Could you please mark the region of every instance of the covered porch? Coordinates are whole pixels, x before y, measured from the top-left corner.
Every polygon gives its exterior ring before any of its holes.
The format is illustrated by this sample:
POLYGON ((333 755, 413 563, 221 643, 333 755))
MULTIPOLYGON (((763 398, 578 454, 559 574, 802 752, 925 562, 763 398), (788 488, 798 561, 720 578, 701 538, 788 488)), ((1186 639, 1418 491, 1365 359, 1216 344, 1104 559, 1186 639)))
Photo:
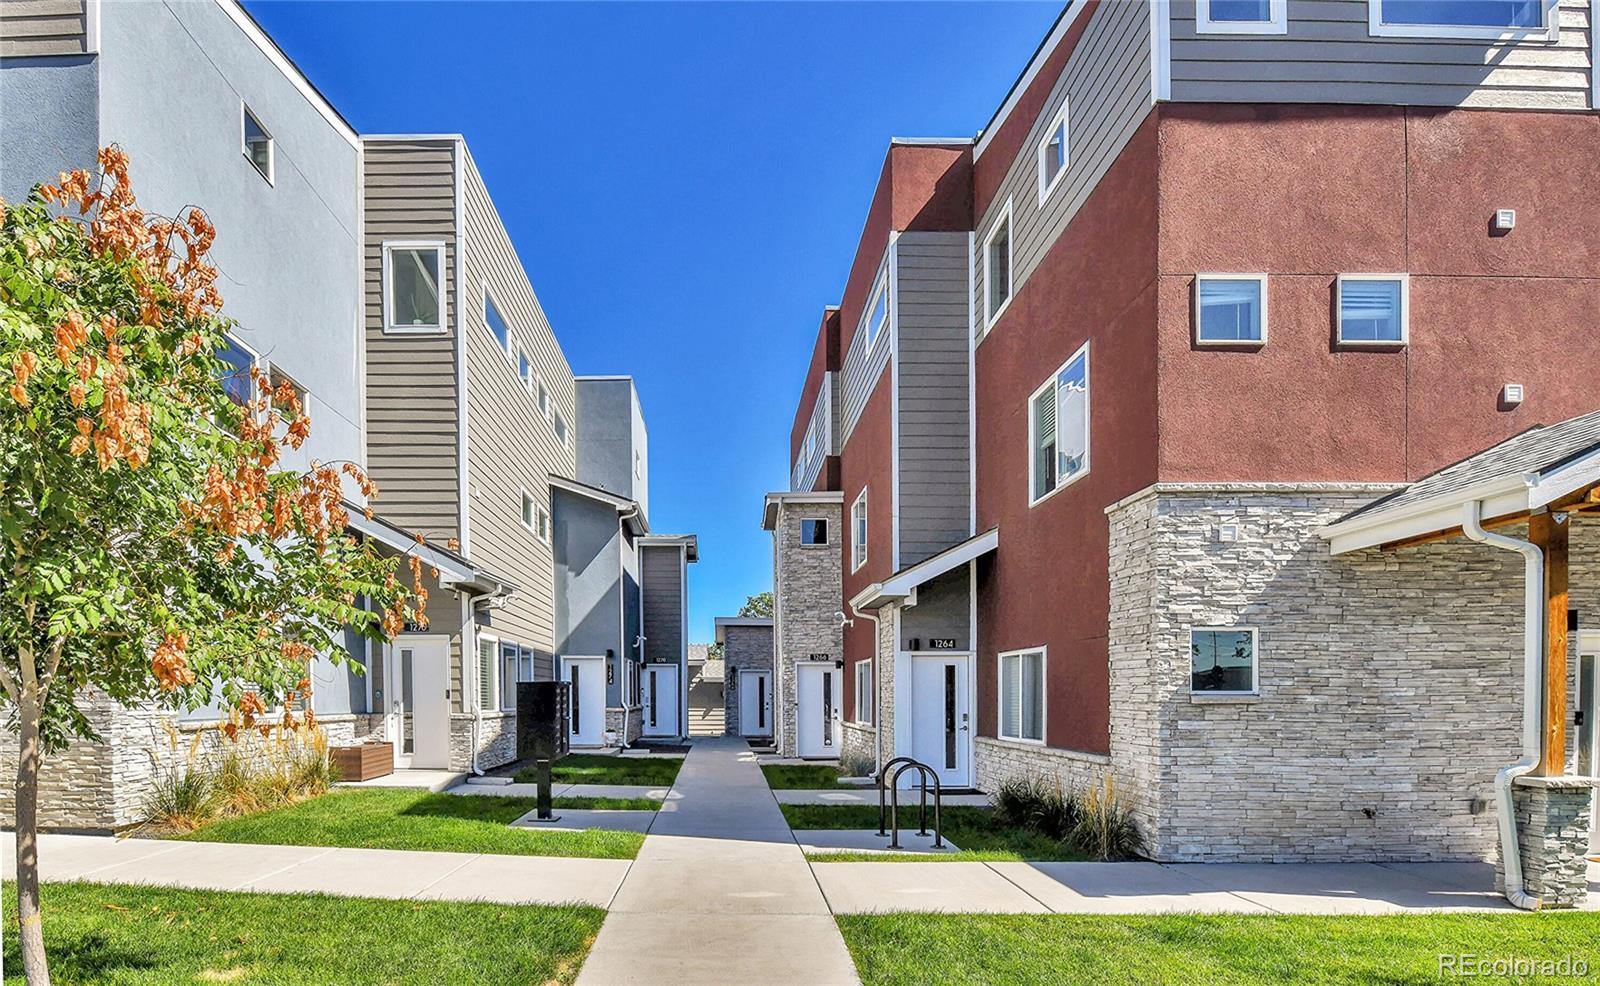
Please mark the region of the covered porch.
POLYGON ((1534 428, 1420 480, 1346 516, 1322 530, 1334 556, 1361 551, 1405 552, 1425 544, 1461 538, 1519 557, 1523 569, 1521 757, 1498 772, 1495 785, 1500 852, 1499 885, 1510 902, 1527 909, 1580 907, 1587 897, 1589 860, 1600 857, 1600 817, 1594 796, 1600 764, 1597 725, 1600 697, 1600 612, 1582 612, 1574 594, 1594 598, 1600 573, 1573 567, 1574 545, 1590 550, 1600 539, 1600 415, 1599 411, 1551 426, 1534 428))

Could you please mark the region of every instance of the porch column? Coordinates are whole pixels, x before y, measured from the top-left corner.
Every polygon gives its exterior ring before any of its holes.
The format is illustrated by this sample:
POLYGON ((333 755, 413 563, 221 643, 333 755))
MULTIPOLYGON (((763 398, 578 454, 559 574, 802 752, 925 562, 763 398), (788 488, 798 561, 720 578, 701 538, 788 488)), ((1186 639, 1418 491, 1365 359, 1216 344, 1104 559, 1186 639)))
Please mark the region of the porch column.
POLYGON ((1545 612, 1546 618, 1544 672, 1542 755, 1536 774, 1548 777, 1560 777, 1565 770, 1568 666, 1569 548, 1570 516, 1564 515, 1559 523, 1554 512, 1531 515, 1529 522, 1530 539, 1544 551, 1545 612))

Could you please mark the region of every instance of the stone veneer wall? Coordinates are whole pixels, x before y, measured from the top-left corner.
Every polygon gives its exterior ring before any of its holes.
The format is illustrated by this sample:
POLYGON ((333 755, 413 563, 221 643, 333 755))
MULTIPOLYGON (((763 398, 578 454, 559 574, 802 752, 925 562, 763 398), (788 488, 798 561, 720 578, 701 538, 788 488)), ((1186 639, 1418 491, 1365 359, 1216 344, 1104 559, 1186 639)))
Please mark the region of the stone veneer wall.
POLYGON ((617 734, 619 744, 623 745, 630 744, 642 737, 643 712, 642 707, 636 706, 625 710, 621 707, 608 707, 606 711, 605 730, 617 734), (624 725, 626 725, 626 732, 624 735, 624 725))
POLYGON ((850 722, 844 722, 841 727, 840 758, 841 767, 860 776, 867 776, 875 772, 877 751, 877 731, 873 726, 850 722), (854 770, 859 765, 864 765, 866 769, 858 771, 854 770))
MULTIPOLYGON (((743 735, 740 717, 740 670, 772 670, 774 629, 770 626, 726 626, 724 632, 724 705, 726 732, 730 735, 743 735)), ((773 683, 769 674, 768 688, 770 708, 766 730, 751 732, 752 736, 771 735, 778 705, 774 695, 770 693, 773 683)))
POLYGON ((826 502, 782 502, 778 508, 774 532, 775 642, 776 666, 775 716, 781 729, 775 739, 778 754, 791 757, 796 753, 795 712, 797 697, 795 663, 813 653, 829 653, 837 658, 843 656, 843 629, 834 617, 843 608, 840 540, 843 536, 842 504, 826 502), (830 533, 830 544, 823 546, 805 546, 798 539, 801 519, 826 519, 830 533))
MULTIPOLYGON (((1491 860, 1497 851, 1492 782, 1497 769, 1517 758, 1522 703, 1521 564, 1513 555, 1460 539, 1392 552, 1370 550, 1334 558, 1316 530, 1378 495, 1372 488, 1263 489, 1157 488, 1111 509, 1111 627, 1112 773, 1131 799, 1152 855, 1163 860, 1491 860), (1259 696, 1247 698, 1191 698, 1188 681, 1191 626, 1257 627, 1259 696)), ((1600 607, 1600 524, 1575 518, 1572 538, 1573 606, 1586 614, 1600 607)))
MULTIPOLYGON (((516 712, 485 711, 478 727, 478 767, 484 771, 516 760, 516 712)), ((452 714, 450 722, 450 770, 469 771, 472 765, 472 745, 474 718, 471 714, 452 714)))

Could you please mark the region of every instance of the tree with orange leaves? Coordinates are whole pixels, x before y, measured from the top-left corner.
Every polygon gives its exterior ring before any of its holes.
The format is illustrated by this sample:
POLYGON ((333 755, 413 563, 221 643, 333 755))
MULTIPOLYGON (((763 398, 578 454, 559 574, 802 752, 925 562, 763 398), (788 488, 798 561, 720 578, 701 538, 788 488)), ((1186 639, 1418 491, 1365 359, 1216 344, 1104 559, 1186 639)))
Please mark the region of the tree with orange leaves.
POLYGON ((314 463, 307 473, 284 468, 281 453, 306 441, 309 423, 290 387, 273 388, 257 370, 244 400, 231 398, 225 378, 237 371, 219 358, 228 326, 207 253, 216 233, 199 209, 173 219, 148 217, 135 206, 124 153, 111 147, 100 152, 98 176, 82 170, 36 188, 25 204, 0 203, 0 679, 9 725, 20 739, 16 805, 18 912, 24 969, 30 986, 48 982, 38 891, 37 822, 40 759, 76 738, 96 738, 78 703, 93 690, 130 705, 154 701, 191 709, 223 697, 234 709, 229 725, 250 725, 277 706, 292 723, 297 700, 307 709, 307 662, 316 654, 345 657, 333 635, 347 626, 372 639, 391 637, 421 615, 420 563, 413 559, 410 590, 397 575, 396 561, 346 533, 345 476, 371 497, 377 491, 356 466, 314 463))

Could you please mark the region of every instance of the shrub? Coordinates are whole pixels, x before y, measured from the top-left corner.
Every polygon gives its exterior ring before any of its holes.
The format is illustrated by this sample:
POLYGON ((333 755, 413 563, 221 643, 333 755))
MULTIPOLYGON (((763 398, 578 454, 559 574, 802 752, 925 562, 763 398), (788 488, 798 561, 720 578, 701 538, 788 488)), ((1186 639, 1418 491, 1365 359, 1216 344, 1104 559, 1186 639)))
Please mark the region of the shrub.
POLYGON ((1074 796, 1064 790, 1059 783, 1035 776, 1014 778, 1003 783, 994 798, 997 814, 1006 823, 1031 830, 1057 841, 1067 841, 1078 822, 1078 805, 1074 796))
POLYGON ((201 755, 202 736, 197 732, 181 756, 178 749, 183 745, 179 732, 169 723, 163 722, 169 745, 170 756, 164 760, 153 750, 147 751, 153 763, 153 782, 144 799, 143 810, 147 822, 166 829, 189 831, 204 825, 216 816, 221 806, 220 793, 211 772, 207 770, 201 755))
POLYGON ((869 777, 874 776, 875 761, 872 756, 860 751, 854 753, 842 755, 840 769, 841 775, 849 777, 869 777))
POLYGON ((1127 806, 1117 793, 1110 776, 1081 792, 1065 790, 1058 781, 1032 776, 1004 781, 992 798, 996 816, 1004 824, 1026 829, 1045 837, 1069 845, 1085 855, 1102 860, 1124 859, 1138 856, 1141 846, 1140 834, 1127 806))
POLYGON ((1117 793, 1112 778, 1107 774, 1100 784, 1090 786, 1078 799, 1078 820, 1071 832, 1070 839, 1080 851, 1096 859, 1109 860, 1133 858, 1139 854, 1141 847, 1140 833, 1128 807, 1117 793))

